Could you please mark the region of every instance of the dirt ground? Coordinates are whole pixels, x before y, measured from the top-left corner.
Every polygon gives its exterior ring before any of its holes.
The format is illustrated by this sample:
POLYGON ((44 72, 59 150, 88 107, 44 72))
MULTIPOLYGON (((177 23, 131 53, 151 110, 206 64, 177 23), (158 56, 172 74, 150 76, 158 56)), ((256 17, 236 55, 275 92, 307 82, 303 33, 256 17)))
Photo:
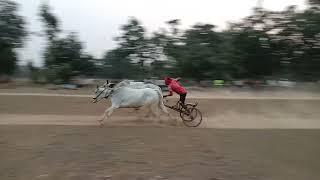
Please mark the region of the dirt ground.
MULTIPOLYGON (((302 96, 298 98, 280 98, 276 96, 272 98, 249 96, 240 96, 232 99, 232 94, 227 98, 216 98, 212 96, 206 96, 205 93, 193 94, 189 101, 193 102, 197 101, 204 117, 204 121, 199 128, 185 128, 181 122, 177 127, 172 125, 164 115, 162 124, 153 123, 152 119, 140 117, 146 114, 144 110, 138 111, 123 109, 116 111, 103 129, 97 126, 97 120, 108 105, 107 101, 91 105, 90 97, 85 94, 79 96, 43 95, 14 95, 1 90, 0 95, 0 180, 48 179, 52 180, 61 179, 83 180, 94 179, 100 180, 115 179, 180 179, 243 180, 252 179, 271 180, 284 180, 319 179, 319 157, 320 145, 318 141, 320 137, 320 114, 319 110, 320 100, 311 96, 302 96)), ((175 99, 170 99, 169 103, 173 103, 175 99)))
POLYGON ((83 126, 41 126, 37 125, 29 126, 8 126, 2 125, 0 129, 1 134, 0 139, 0 179, 5 180, 48 179, 52 180, 63 179, 77 180, 100 179, 133 179, 137 180, 150 179, 198 179, 221 180, 288 180, 319 179, 319 157, 320 145, 318 141, 320 137, 320 130, 245 130, 207 129, 140 127, 112 127, 102 128, 83 126))
MULTIPOLYGON (((320 104, 320 100, 316 99, 270 99, 266 98, 258 99, 223 99, 201 98, 189 98, 188 102, 199 102, 198 108, 202 111, 203 117, 203 122, 199 127, 206 128, 241 128, 250 129, 279 128, 283 129, 292 128, 320 128, 320 113, 319 108, 320 104)), ((4 95, 0 95, 0 124, 40 124, 63 125, 97 125, 97 121, 101 116, 105 109, 109 106, 109 102, 104 100, 92 105, 90 97, 82 96, 34 96, 26 95, 22 96, 4 95)), ((119 125, 142 126, 153 124, 155 119, 141 118, 146 114, 145 110, 135 111, 131 109, 121 109, 115 111, 111 118, 106 123, 106 125, 119 125)), ((161 117, 164 123, 160 126, 167 126, 171 124, 166 116, 161 117)), ((179 116, 176 112, 171 111, 172 116, 179 116)), ((169 104, 173 104, 176 99, 170 99, 169 104)), ((180 120, 179 127, 183 126, 180 120)))
MULTIPOLYGON (((306 99, 315 98, 320 99, 320 87, 304 88, 294 88, 272 87, 261 87, 256 89, 250 88, 225 87, 213 88, 188 87, 188 97, 201 98, 207 98, 224 99, 229 98, 233 99, 242 98, 262 98, 299 99, 306 99)), ((68 90, 64 89, 54 90, 50 90, 45 86, 34 87, 22 86, 21 87, 17 86, 1 87, 0 83, 0 93, 27 93, 50 94, 60 94, 77 95, 86 96, 90 97, 93 93, 95 87, 87 87, 76 90, 68 90)))

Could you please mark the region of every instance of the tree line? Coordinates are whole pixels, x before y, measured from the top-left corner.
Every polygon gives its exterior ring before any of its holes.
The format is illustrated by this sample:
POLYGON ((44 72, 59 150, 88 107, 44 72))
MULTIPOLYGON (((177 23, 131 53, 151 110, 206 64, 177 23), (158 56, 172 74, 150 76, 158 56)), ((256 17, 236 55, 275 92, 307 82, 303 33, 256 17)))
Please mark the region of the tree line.
MULTIPOLYGON (((49 82, 58 83, 69 82, 72 77, 81 75, 86 76, 117 78, 142 79, 153 77, 161 78, 168 75, 177 76, 198 81, 203 80, 221 79, 225 80, 244 79, 276 79, 283 78, 300 81, 319 81, 320 75, 320 3, 310 0, 306 9, 302 11, 298 11, 295 6, 290 6, 282 11, 271 11, 261 8, 255 8, 252 14, 235 23, 229 23, 228 28, 222 31, 217 31, 214 24, 198 23, 187 29, 180 29, 181 20, 175 19, 165 22, 168 26, 150 34, 137 18, 130 17, 127 23, 120 27, 120 35, 114 38, 117 46, 111 50, 107 50, 102 58, 95 58, 84 51, 83 44, 75 32, 62 36, 62 29, 60 21, 47 4, 41 4, 38 14, 43 25, 46 39, 46 47, 43 55, 44 67, 38 68, 29 63, 29 68, 33 73, 32 77, 36 80, 40 73, 49 82)), ((28 34, 25 29, 25 19, 17 14, 19 5, 9 0, 0 0, 0 74, 12 74, 15 70, 17 59, 15 49, 23 46, 23 40, 28 34)))

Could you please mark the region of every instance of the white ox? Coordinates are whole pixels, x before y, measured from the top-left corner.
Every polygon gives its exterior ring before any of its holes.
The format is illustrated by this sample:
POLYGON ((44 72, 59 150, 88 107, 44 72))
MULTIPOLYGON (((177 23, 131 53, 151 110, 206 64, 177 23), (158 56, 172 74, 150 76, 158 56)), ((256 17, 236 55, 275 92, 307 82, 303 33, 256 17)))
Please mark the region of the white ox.
POLYGON ((142 107, 149 107, 149 111, 153 113, 160 121, 159 109, 168 115, 172 119, 163 103, 163 98, 161 88, 155 85, 151 84, 145 84, 146 86, 140 82, 135 82, 123 81, 117 84, 117 85, 107 82, 105 84, 99 87, 97 86, 93 100, 94 103, 99 101, 104 98, 109 98, 110 96, 112 106, 105 111, 102 117, 98 122, 102 125, 105 118, 109 118, 114 110, 120 108, 134 108, 136 109, 142 107))
MULTIPOLYGON (((140 82, 133 82, 128 80, 124 80, 122 81, 116 85, 117 87, 126 86, 131 88, 138 89, 149 88, 157 90, 160 92, 161 92, 161 96, 162 94, 162 89, 158 86, 154 84, 150 83, 140 82)), ((145 117, 148 117, 152 112, 151 109, 145 117)), ((141 108, 135 108, 135 111, 139 110, 141 108)), ((170 118, 172 119, 171 115, 170 118)))
POLYGON ((161 93, 162 95, 162 91, 160 87, 154 84, 141 82, 131 82, 127 80, 124 80, 122 81, 116 85, 117 87, 126 86, 137 89, 149 88, 157 90, 159 90, 161 93))

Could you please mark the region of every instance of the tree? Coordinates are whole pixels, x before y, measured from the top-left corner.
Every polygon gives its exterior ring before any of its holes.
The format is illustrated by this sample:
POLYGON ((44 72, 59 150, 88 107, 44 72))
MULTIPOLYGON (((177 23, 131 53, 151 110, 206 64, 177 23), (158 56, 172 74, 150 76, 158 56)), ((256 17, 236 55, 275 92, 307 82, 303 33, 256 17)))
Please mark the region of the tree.
POLYGON ((13 74, 13 73, 16 68, 16 64, 17 60, 16 53, 15 53, 13 48, 9 46, 6 47, 5 48, 3 44, 0 48, 0 75, 5 75, 3 74, 9 75, 13 74))
POLYGON ((72 75, 72 70, 69 64, 65 63, 58 65, 51 65, 49 69, 48 67, 46 70, 46 77, 48 82, 57 84, 66 83, 70 81, 73 74, 72 75))
POLYGON ((55 40, 54 39, 60 31, 59 22, 59 21, 55 15, 55 14, 52 13, 50 8, 48 4, 43 4, 39 6, 41 7, 40 8, 39 15, 41 19, 41 20, 45 25, 45 31, 49 41, 55 40))
MULTIPOLYGON (((114 39, 118 42, 118 47, 111 51, 109 51, 105 57, 105 60, 110 61, 107 63, 112 63, 113 66, 123 69, 127 72, 135 72, 132 74, 130 74, 130 78, 134 77, 139 78, 143 78, 150 75, 150 69, 147 65, 147 63, 151 63, 153 61, 158 57, 159 53, 159 46, 156 45, 152 39, 145 36, 145 29, 137 19, 133 17, 130 17, 128 23, 120 27, 122 32, 120 36, 114 39), (126 65, 122 68, 117 65, 124 64, 126 65)), ((118 76, 122 77, 129 73, 116 73, 112 76, 118 76)))
MULTIPOLYGON (((297 35, 299 35, 299 40, 298 45, 299 49, 295 49, 292 56, 296 57, 292 65, 296 75, 299 79, 304 80, 309 80, 314 81, 319 80, 320 76, 319 67, 320 69, 320 10, 319 6, 317 7, 313 6, 302 13, 296 13, 293 19, 292 24, 297 28, 296 32, 298 31, 297 35)), ((318 5, 320 4, 318 1, 318 5)))
POLYGON ((219 48, 223 41, 221 36, 213 30, 215 26, 210 24, 196 24, 186 31, 183 36, 183 56, 179 61, 179 65, 182 71, 182 76, 187 77, 192 77, 198 80, 205 79, 212 77, 217 78, 223 78, 225 69, 224 67, 226 62, 218 55, 223 51, 219 48))
POLYGON ((144 28, 136 18, 132 17, 127 21, 129 22, 121 27, 122 33, 119 37, 116 38, 117 41, 119 46, 127 55, 129 59, 133 62, 138 64, 142 67, 144 66, 144 62, 147 60, 148 56, 148 44, 145 35, 145 30, 144 28))
POLYGON ((180 31, 177 26, 179 25, 179 20, 172 20, 167 22, 170 27, 170 31, 163 31, 162 33, 158 33, 158 37, 163 40, 161 44, 163 46, 164 52, 168 59, 174 61, 174 68, 175 76, 179 76, 188 78, 192 78, 198 80, 210 78, 220 78, 227 77, 226 73, 228 64, 228 60, 222 56, 224 50, 221 49, 221 47, 227 45, 223 39, 225 37, 214 31, 214 25, 208 24, 202 24, 198 23, 185 31, 180 31))
POLYGON ((272 54, 270 47, 268 36, 262 32, 251 30, 247 30, 245 31, 241 31, 234 34, 233 42, 235 51, 235 56, 238 58, 234 61, 239 65, 243 67, 243 71, 237 75, 240 77, 243 78, 261 78, 265 76, 271 76, 273 73, 274 64, 272 54))
POLYGON ((136 74, 138 73, 133 72, 134 70, 134 66, 131 64, 126 52, 121 49, 117 48, 118 49, 111 50, 106 53, 103 59, 104 63, 103 62, 104 71, 104 75, 108 77, 117 78, 128 78, 128 77, 132 78, 136 77, 136 74))
POLYGON ((174 20, 170 20, 166 22, 168 25, 169 25, 171 34, 173 37, 178 35, 179 34, 179 30, 178 26, 179 26, 181 22, 180 23, 180 19, 172 19, 174 20))
POLYGON ((60 38, 52 41, 51 45, 48 48, 45 54, 45 64, 46 66, 57 65, 65 63, 71 63, 76 64, 73 62, 77 62, 80 58, 82 49, 81 41, 80 43, 77 36, 75 33, 71 33, 64 38, 60 38))
MULTIPOLYGON (((49 69, 53 68, 57 70, 55 72, 59 73, 64 70, 67 72, 60 76, 56 76, 62 78, 64 82, 68 82, 72 76, 81 75, 91 75, 95 71, 95 67, 92 61, 93 57, 89 55, 86 55, 83 51, 82 43, 78 40, 78 36, 74 33, 70 33, 67 37, 54 40, 52 42, 45 53, 45 66, 49 69)), ((51 71, 51 78, 48 79, 54 79, 53 76, 54 72, 51 71)))
POLYGON ((96 68, 93 62, 93 57, 83 52, 83 47, 77 34, 73 32, 69 33, 66 37, 62 37, 62 38, 58 36, 60 32, 59 21, 56 16, 52 13, 50 7, 46 4, 40 5, 40 10, 39 15, 41 19, 45 26, 45 31, 48 38, 48 44, 45 51, 44 56, 44 60, 47 71, 47 78, 49 82, 57 82, 55 83, 69 82, 72 76, 82 75, 87 76, 91 75, 95 72, 96 68))
POLYGON ((313 5, 303 12, 297 12, 295 6, 289 6, 285 11, 279 12, 268 12, 267 16, 263 18, 270 23, 269 32, 274 32, 269 34, 271 41, 270 45, 271 45, 273 57, 279 58, 281 69, 281 76, 298 80, 316 80, 320 78, 320 74, 318 70, 320 68, 319 55, 319 47, 320 15, 319 7, 313 5))
POLYGON ((97 69, 94 62, 95 62, 94 58, 93 56, 82 52, 80 58, 81 59, 76 59, 76 60, 72 62, 72 67, 73 71, 75 71, 77 75, 90 76, 94 75, 97 69))
POLYGON ((30 79, 35 83, 40 83, 43 75, 42 76, 41 69, 39 68, 34 66, 32 62, 33 61, 29 61, 27 64, 28 72, 29 70, 30 79))
POLYGON ((183 73, 181 68, 180 67, 182 62, 183 56, 183 52, 182 31, 179 29, 180 21, 179 19, 174 19, 166 22, 169 27, 169 30, 163 29, 160 32, 154 33, 154 39, 157 40, 157 45, 162 48, 162 53, 165 57, 166 61, 163 63, 152 63, 155 65, 159 64, 158 65, 162 64, 162 68, 167 66, 166 70, 164 69, 161 71, 163 72, 162 76, 169 75, 177 76, 181 76, 183 73))
POLYGON ((275 27, 279 27, 279 21, 282 21, 282 16, 276 12, 265 11, 264 9, 258 8, 254 8, 254 14, 247 17, 241 22, 237 23, 231 25, 230 30, 232 36, 233 56, 233 62, 237 67, 238 71, 237 71, 235 76, 239 78, 262 78, 266 76, 275 76, 280 74, 281 68, 281 57, 277 55, 282 54, 276 52, 279 48, 278 44, 274 42, 274 38, 277 33, 271 32, 275 30, 280 30, 275 27))
POLYGON ((161 30, 152 34, 150 38, 145 36, 145 30, 140 24, 138 20, 131 18, 127 24, 122 27, 122 35, 117 39, 118 43, 118 47, 108 52, 104 58, 104 65, 110 69, 107 70, 109 76, 121 78, 155 76, 161 77, 169 74, 175 76, 179 76, 198 80, 209 79, 220 79, 230 80, 236 78, 244 78, 263 79, 267 77, 278 78, 285 78, 299 80, 318 80, 320 77, 320 42, 320 10, 319 3, 312 1, 309 8, 303 12, 297 12, 295 6, 289 6, 286 10, 277 12, 271 11, 260 8, 255 8, 254 13, 237 23, 231 24, 230 28, 222 32, 217 32, 214 30, 215 26, 210 24, 197 24, 183 31, 179 29, 180 20, 174 19, 166 22, 170 28, 161 30), (150 68, 145 67, 146 62, 152 62, 150 68))
POLYGON ((317 6, 318 5, 319 6, 320 5, 320 1, 318 0, 308 0, 308 3, 313 6, 317 6))
POLYGON ((12 74, 16 68, 16 64, 17 60, 16 53, 14 49, 22 46, 23 39, 26 35, 25 27, 25 23, 23 18, 17 14, 18 6, 17 4, 9 0, 0 0, 0 74, 12 74))

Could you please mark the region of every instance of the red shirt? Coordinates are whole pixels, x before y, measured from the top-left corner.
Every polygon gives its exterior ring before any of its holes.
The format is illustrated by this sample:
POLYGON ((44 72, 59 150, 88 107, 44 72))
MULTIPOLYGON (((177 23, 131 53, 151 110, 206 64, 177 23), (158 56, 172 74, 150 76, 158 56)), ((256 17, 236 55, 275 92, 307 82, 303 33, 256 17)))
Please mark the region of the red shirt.
POLYGON ((171 79, 171 81, 168 85, 169 90, 170 94, 171 95, 172 95, 172 91, 178 94, 185 94, 188 92, 175 80, 171 79))

